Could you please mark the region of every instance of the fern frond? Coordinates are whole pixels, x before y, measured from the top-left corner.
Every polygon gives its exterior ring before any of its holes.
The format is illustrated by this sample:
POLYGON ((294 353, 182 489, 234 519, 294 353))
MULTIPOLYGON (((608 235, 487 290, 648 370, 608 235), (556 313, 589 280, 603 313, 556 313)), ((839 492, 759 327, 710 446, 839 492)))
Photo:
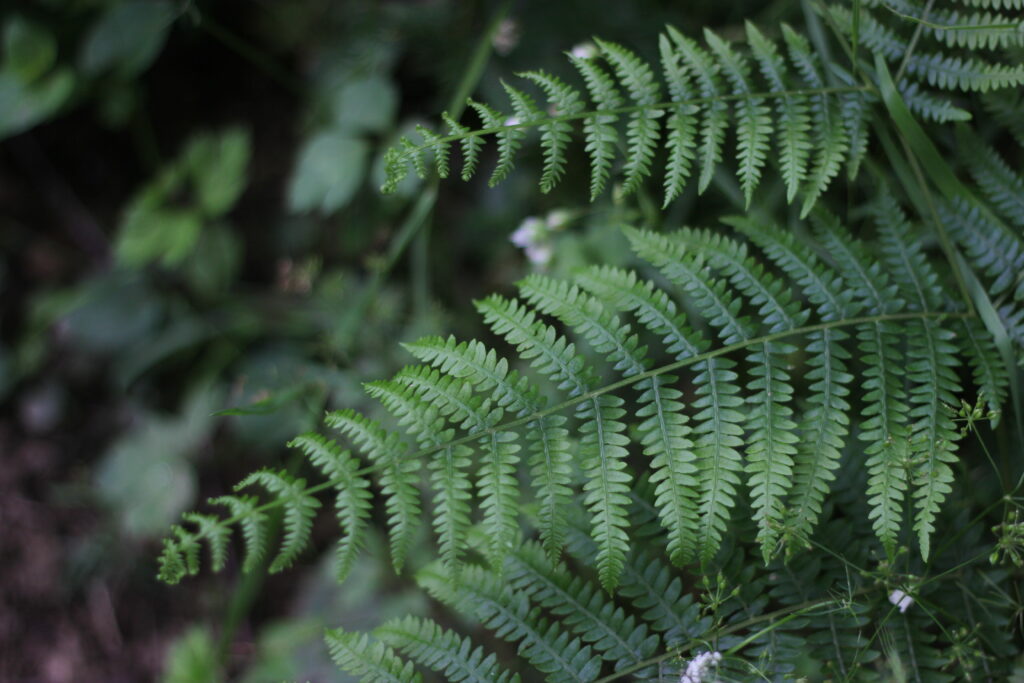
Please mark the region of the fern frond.
POLYGON ((946 55, 941 53, 927 54, 918 54, 911 55, 907 63, 907 70, 909 74, 921 77, 930 85, 945 90, 957 90, 971 92, 986 92, 991 90, 1018 87, 1024 83, 1024 65, 994 64, 980 59, 946 55))
POLYGON ((699 164, 701 169, 698 185, 698 193, 702 194, 710 184, 715 168, 722 158, 722 148, 728 123, 728 106, 721 98, 724 92, 719 76, 719 68, 710 55, 693 40, 684 35, 669 25, 667 32, 682 62, 695 77, 700 96, 709 102, 702 107, 704 113, 700 128, 700 143, 698 153, 699 164))
MULTIPOLYGON (((736 447, 743 443, 738 437, 744 433, 737 423, 744 421, 744 416, 735 409, 744 403, 737 395, 723 393, 707 394, 695 404, 702 411, 695 417, 704 423, 695 430, 695 444, 701 482, 699 505, 701 517, 698 546, 702 561, 711 559, 721 542, 723 532, 736 496, 736 487, 740 484, 741 459, 736 447)), ((722 281, 710 285, 694 273, 703 267, 703 263, 685 254, 677 242, 649 232, 626 230, 635 252, 658 267, 667 278, 684 289, 707 320, 720 330, 724 343, 728 344, 750 338, 748 319, 737 317, 740 301, 730 298, 722 281)), ((738 377, 722 359, 716 359, 715 366, 707 372, 716 376, 715 388, 726 390, 735 388, 733 381, 738 377)))
POLYGON ((501 421, 504 411, 499 407, 491 407, 490 402, 482 402, 472 392, 471 384, 458 378, 441 375, 437 370, 423 367, 411 367, 400 372, 394 379, 399 383, 412 388, 422 400, 435 406, 455 424, 462 422, 461 428, 471 434, 483 434, 477 443, 485 455, 479 476, 478 489, 484 514, 483 523, 489 537, 489 556, 494 566, 500 566, 504 556, 510 549, 517 534, 518 486, 514 476, 519 448, 516 433, 495 428, 501 421))
POLYGON ((663 72, 673 102, 680 104, 671 111, 666 127, 667 132, 666 145, 668 156, 665 173, 663 210, 682 193, 691 172, 693 162, 696 156, 697 116, 699 108, 693 105, 682 104, 694 98, 691 82, 687 69, 680 63, 679 56, 673 49, 669 38, 663 34, 659 36, 659 49, 663 72))
POLYGON ((969 135, 962 135, 959 139, 963 141, 970 172, 987 199, 1017 228, 1024 229, 1024 177, 1011 169, 996 151, 969 135))
POLYGON ((307 433, 292 440, 289 444, 305 453, 313 465, 319 468, 326 479, 336 482, 337 495, 335 505, 343 533, 338 545, 336 563, 336 577, 339 583, 347 577, 365 541, 366 527, 372 507, 368 481, 358 473, 361 463, 347 451, 342 450, 338 444, 314 433, 307 433))
MULTIPOLYGON (((652 482, 658 484, 660 514, 669 533, 669 554, 677 564, 683 564, 694 557, 696 543, 697 511, 694 502, 697 480, 693 445, 688 436, 690 430, 680 401, 681 393, 669 387, 677 380, 673 375, 663 375, 639 382, 635 387, 641 392, 636 417, 645 418, 638 427, 645 454, 651 458, 652 482)), ((596 300, 581 293, 577 287, 533 274, 519 285, 525 298, 539 310, 553 315, 574 328, 626 378, 644 372, 649 363, 645 352, 627 326, 620 324, 596 300)))
MULTIPOLYGON (((603 192, 609 178, 611 166, 616 156, 616 145, 618 141, 618 134, 613 124, 618 120, 618 115, 596 113, 586 117, 584 121, 585 149, 589 157, 591 165, 590 196, 591 202, 603 192)), ((587 88, 599 111, 613 111, 622 106, 622 99, 613 79, 593 59, 570 56, 570 60, 582 76, 587 88)))
POLYGON ((295 479, 285 471, 276 472, 268 470, 261 470, 252 473, 235 486, 236 491, 258 483, 282 503, 284 509, 283 518, 284 534, 281 547, 268 569, 269 573, 276 573, 291 566, 300 553, 309 544, 312 527, 312 520, 321 504, 318 500, 307 492, 305 479, 295 479))
POLYGON ((470 108, 477 112, 485 128, 490 129, 501 129, 495 135, 498 148, 498 157, 496 165, 488 181, 488 185, 493 187, 508 176, 514 168, 515 156, 525 137, 525 131, 520 127, 521 121, 514 117, 508 117, 484 103, 478 102, 470 99, 467 103, 470 108))
POLYGON ((543 151, 544 165, 540 185, 542 192, 546 193, 551 191, 564 174, 566 161, 565 150, 571 140, 572 126, 567 122, 558 118, 562 116, 575 116, 582 112, 585 106, 580 93, 556 77, 541 71, 518 74, 522 77, 532 81, 543 89, 553 109, 551 119, 541 125, 541 143, 543 151))
POLYGON ((520 675, 511 673, 499 667, 496 654, 486 654, 482 647, 474 647, 470 640, 440 626, 432 620, 410 616, 391 620, 376 628, 373 634, 391 647, 399 650, 418 663, 437 672, 453 683, 519 683, 520 675))
POLYGON ((422 125, 417 125, 416 131, 424 138, 426 144, 431 150, 434 156, 437 173, 439 178, 444 179, 449 176, 450 143, 446 141, 442 135, 435 133, 422 125))
MULTIPOLYGON (((796 423, 791 419, 793 410, 787 405, 792 399, 793 389, 782 359, 796 350, 792 344, 772 342, 752 347, 748 360, 752 367, 751 375, 757 378, 749 387, 756 391, 746 399, 753 406, 748 418, 751 439, 747 451, 747 471, 754 498, 755 518, 760 527, 759 538, 766 561, 771 558, 783 521, 783 500, 792 483, 793 456, 796 452, 796 423)), ((711 268, 721 270, 733 285, 757 311, 759 318, 769 333, 793 329, 801 325, 807 317, 783 286, 747 255, 744 245, 712 233, 683 229, 672 236, 688 250, 702 253, 711 268)), ((706 287, 714 287, 714 280, 692 268, 689 275, 694 280, 703 279, 706 287)), ((754 336, 753 328, 746 321, 734 327, 746 339, 754 336)))
POLYGON ((365 451, 370 460, 379 465, 378 474, 388 516, 389 531, 392 563, 396 571, 400 573, 403 567, 416 530, 420 522, 420 498, 418 489, 420 461, 405 457, 406 447, 397 434, 384 430, 377 421, 370 420, 350 409, 329 412, 325 419, 325 424, 348 436, 358 447, 365 451))
POLYGON ((479 162, 480 152, 484 144, 483 137, 472 133, 469 127, 459 124, 446 112, 442 114, 443 121, 449 126, 449 135, 459 137, 463 159, 461 177, 463 181, 468 181, 473 175, 479 162))
POLYGON ((419 683, 423 678, 415 670, 411 662, 405 662, 398 657, 391 648, 363 633, 357 632, 347 632, 339 628, 326 630, 325 640, 332 659, 339 668, 356 677, 364 683, 419 683))

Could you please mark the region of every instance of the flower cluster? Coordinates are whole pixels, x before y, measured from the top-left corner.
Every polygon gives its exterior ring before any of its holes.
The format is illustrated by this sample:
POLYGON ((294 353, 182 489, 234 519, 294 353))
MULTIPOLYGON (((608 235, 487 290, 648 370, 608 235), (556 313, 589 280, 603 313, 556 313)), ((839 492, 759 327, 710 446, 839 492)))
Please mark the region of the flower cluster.
POLYGON ((702 683, 712 668, 717 666, 722 661, 722 654, 716 651, 712 652, 710 651, 699 654, 689 662, 684 673, 680 676, 679 683, 702 683))
POLYGON ((510 241, 517 246, 524 249, 527 259, 536 266, 544 267, 549 263, 553 255, 552 233, 561 230, 572 218, 566 210, 555 210, 548 213, 543 220, 534 216, 526 218, 510 236, 510 241))

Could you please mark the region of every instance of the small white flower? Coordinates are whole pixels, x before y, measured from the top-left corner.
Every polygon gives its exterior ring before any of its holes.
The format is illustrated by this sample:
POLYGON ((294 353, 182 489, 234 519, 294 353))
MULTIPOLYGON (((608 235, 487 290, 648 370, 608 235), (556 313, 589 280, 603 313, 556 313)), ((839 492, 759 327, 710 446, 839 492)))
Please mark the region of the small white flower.
POLYGON ((525 248, 534 244, 542 237, 544 230, 544 222, 535 217, 527 217, 520 225, 510 236, 510 241, 518 247, 525 248))
POLYGON ((685 671, 679 679, 679 683, 702 683, 712 667, 716 667, 722 661, 722 656, 720 652, 715 651, 713 652, 709 651, 697 655, 688 663, 685 671))
POLYGON ((522 122, 519 117, 515 116, 509 116, 504 122, 503 126, 515 126, 521 124, 522 122))
POLYGON ((548 229, 553 230, 559 230, 565 227, 571 220, 573 216, 570 211, 563 209, 556 209, 551 211, 546 215, 545 220, 548 229))
POLYGON ((572 57, 583 59, 590 59, 595 58, 598 54, 597 46, 590 42, 586 42, 575 45, 572 49, 570 53, 572 57))
POLYGON ((544 266, 550 261, 553 255, 553 250, 551 244, 545 243, 544 244, 530 245, 525 248, 525 253, 529 261, 535 265, 544 266))
POLYGON ((550 241, 549 230, 544 220, 534 217, 527 217, 510 236, 510 241, 515 245, 523 249, 528 260, 535 265, 546 266, 553 256, 553 247, 550 241))
POLYGON ((899 589, 891 591, 889 598, 890 603, 898 607, 900 613, 905 613, 908 608, 914 604, 914 599, 904 591, 899 589))

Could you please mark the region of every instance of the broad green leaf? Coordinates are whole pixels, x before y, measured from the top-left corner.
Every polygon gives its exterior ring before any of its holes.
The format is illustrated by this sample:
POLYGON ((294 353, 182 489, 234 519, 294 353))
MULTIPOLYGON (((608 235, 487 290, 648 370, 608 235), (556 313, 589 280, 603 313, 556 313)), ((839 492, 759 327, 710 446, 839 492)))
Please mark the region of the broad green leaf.
POLYGON ((17 134, 29 129, 53 115, 65 102, 72 93, 75 80, 73 73, 68 69, 60 69, 28 87, 11 71, 0 71, 0 139, 17 134))
POLYGON ((193 209, 166 208, 152 205, 146 201, 141 201, 129 209, 119 229, 115 249, 117 261, 126 266, 139 267, 158 262, 169 267, 179 264, 187 257, 199 239, 202 221, 198 212, 193 209))
POLYGON ((95 76, 105 72, 113 71, 123 78, 129 78, 146 70, 154 60, 162 48, 171 25, 176 17, 176 10, 171 2, 164 0, 133 0, 126 2, 112 4, 92 27, 86 37, 79 55, 79 65, 86 74, 95 76))
POLYGON ((366 78, 347 82, 339 89, 332 102, 332 108, 335 125, 339 129, 352 134, 367 132, 381 132, 387 130, 393 122, 398 102, 398 94, 393 84, 388 80, 379 76, 371 76, 366 78))
POLYGON ((331 213, 347 204, 363 181, 369 146, 365 141, 334 132, 327 132, 317 135, 308 141, 302 151, 289 188, 288 198, 290 210, 298 212, 318 210, 324 213, 331 213))
POLYGON ((50 32, 35 24, 15 16, 4 27, 3 43, 5 64, 8 71, 17 76, 23 83, 30 84, 47 73, 56 61, 57 51, 56 41, 50 32))
POLYGON ((231 128, 218 135, 200 135, 192 140, 184 155, 184 159, 192 178, 194 189, 203 212, 208 216, 215 217, 224 213, 232 207, 247 185, 246 171, 251 154, 251 145, 249 133, 241 128, 231 128))

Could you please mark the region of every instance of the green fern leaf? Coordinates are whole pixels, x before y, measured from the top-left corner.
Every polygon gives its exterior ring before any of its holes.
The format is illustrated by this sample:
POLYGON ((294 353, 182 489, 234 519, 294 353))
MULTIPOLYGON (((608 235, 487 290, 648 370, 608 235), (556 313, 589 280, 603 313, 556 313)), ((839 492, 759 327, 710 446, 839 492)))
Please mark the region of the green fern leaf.
POLYGON ((560 625, 577 633, 584 643, 588 643, 618 670, 637 665, 655 653, 660 643, 658 636, 650 634, 644 624, 637 624, 636 619, 602 596, 599 588, 572 574, 564 564, 551 562, 538 544, 526 542, 509 559, 508 576, 512 585, 558 618, 560 625))
POLYGON ((565 151, 571 139, 572 125, 555 117, 564 116, 575 116, 582 112, 585 106, 580 93, 556 77, 541 71, 522 73, 518 75, 534 82, 543 89, 552 107, 551 118, 541 125, 541 145, 543 150, 544 166, 540 183, 541 191, 548 194, 564 175, 566 162, 565 151))
MULTIPOLYGON (((907 486, 907 463, 910 434, 907 424, 908 408, 904 401, 902 357, 898 350, 899 328, 892 323, 879 321, 859 327, 857 335, 862 362, 866 364, 862 386, 865 401, 858 437, 867 443, 868 492, 874 529, 890 557, 895 553, 895 545, 901 524, 903 502, 907 486)), ((892 313, 903 308, 896 285, 888 285, 888 278, 880 265, 869 258, 861 245, 844 238, 834 226, 821 220, 817 226, 819 238, 834 260, 844 280, 871 315, 882 315, 892 313)))
POLYGON ((480 151, 484 145, 483 136, 472 134, 469 128, 458 123, 445 111, 441 117, 449 127, 449 134, 455 136, 461 136, 461 147, 463 158, 461 177, 463 181, 469 181, 474 174, 480 158, 480 151))
MULTIPOLYGON (((736 488, 739 484, 739 472, 742 468, 740 454, 734 449, 743 443, 739 438, 744 431, 738 425, 745 417, 736 410, 743 402, 738 395, 723 393, 706 394, 694 404, 700 411, 695 418, 703 423, 695 429, 697 462, 701 465, 699 505, 701 520, 697 543, 702 561, 710 560, 718 549, 731 509, 735 505, 736 488)), ((748 338, 748 323, 737 317, 740 302, 729 297, 722 282, 710 285, 694 274, 704 266, 685 253, 677 242, 649 232, 627 230, 627 234, 637 254, 651 262, 672 282, 683 288, 710 323, 722 331, 724 344, 748 338)), ((716 359, 708 374, 715 373, 717 389, 736 388, 732 383, 737 377, 726 359, 716 359)), ((701 374, 696 381, 705 383, 708 379, 701 374)))
MULTIPOLYGON (((667 131, 666 144, 668 155, 664 185, 663 210, 681 194, 691 173, 692 165, 696 155, 697 119, 699 107, 681 104, 672 111, 666 126, 667 131)), ((680 63, 678 54, 674 51, 668 38, 663 33, 659 38, 659 48, 664 76, 669 88, 673 102, 682 103, 694 98, 688 73, 680 63)))
MULTIPOLYGON (((802 435, 794 455, 793 486, 786 509, 788 533, 799 539, 807 538, 821 513, 822 505, 837 467, 848 431, 850 404, 843 398, 849 394, 847 386, 853 379, 845 363, 851 356, 840 343, 849 337, 843 330, 827 329, 814 335, 808 347, 810 371, 806 377, 814 383, 810 386, 809 409, 801 420, 799 431, 802 435)), ((819 316, 826 322, 852 317, 859 310, 840 278, 821 264, 808 247, 798 242, 794 235, 777 228, 765 228, 741 217, 724 221, 738 229, 762 249, 768 257, 802 288, 809 301, 816 305, 819 316)))
MULTIPOLYGON (((616 156, 616 145, 618 141, 618 134, 614 126, 619 117, 615 114, 602 113, 589 115, 584 120, 585 149, 591 163, 590 197, 592 201, 602 193, 607 184, 612 164, 616 156)), ((583 78, 589 93, 599 111, 614 110, 622 106, 623 101, 613 79, 593 59, 570 56, 570 60, 583 78)))
MULTIPOLYGON (((638 382, 635 388, 641 392, 636 417, 645 418, 638 427, 645 454, 651 458, 652 483, 660 483, 658 504, 662 521, 669 534, 669 554, 678 565, 693 559, 695 552, 698 517, 694 499, 697 486, 695 459, 683 406, 678 400, 682 393, 670 388, 676 379, 669 374, 638 382)), ((519 284, 524 297, 540 311, 554 315, 575 329, 626 378, 643 373, 649 363, 643 347, 639 347, 637 337, 610 315, 596 300, 585 295, 576 287, 534 274, 519 284)))
MULTIPOLYGON (((805 198, 801 208, 801 218, 806 217, 817 200, 837 174, 849 148, 846 132, 837 110, 835 101, 823 94, 809 96, 814 145, 816 152, 813 166, 805 187, 805 198)), ((806 38, 787 25, 782 24, 783 33, 790 57, 797 71, 809 88, 822 89, 826 84, 818 66, 817 54, 813 53, 806 38)))
MULTIPOLYGON (((910 450, 915 462, 913 470, 914 497, 917 510, 914 525, 923 558, 927 560, 930 554, 930 539, 940 504, 951 491, 953 472, 949 464, 958 462, 954 451, 960 434, 953 420, 953 408, 961 389, 956 373, 958 358, 953 332, 933 318, 907 323, 910 329, 906 372, 911 384, 909 395, 911 426, 910 450)), ((883 194, 875 210, 883 254, 911 310, 936 311, 941 309, 943 295, 937 275, 928 264, 918 244, 909 242, 910 227, 900 208, 889 194, 883 194)))

